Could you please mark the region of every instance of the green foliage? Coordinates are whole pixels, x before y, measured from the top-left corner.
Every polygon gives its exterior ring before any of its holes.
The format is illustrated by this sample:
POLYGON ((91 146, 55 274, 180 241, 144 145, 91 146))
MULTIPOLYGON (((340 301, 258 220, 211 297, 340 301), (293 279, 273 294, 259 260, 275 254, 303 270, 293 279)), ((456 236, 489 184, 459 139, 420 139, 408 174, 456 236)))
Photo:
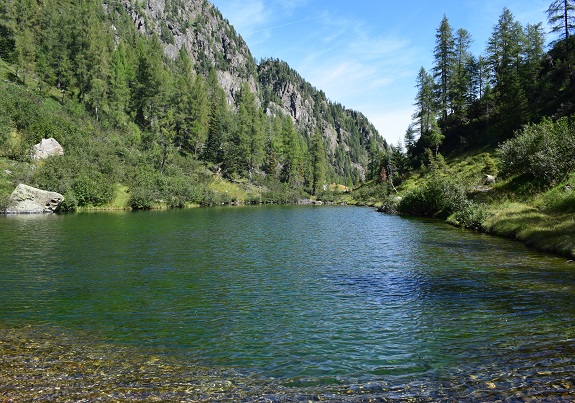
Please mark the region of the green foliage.
POLYGON ((489 216, 486 206, 482 204, 478 204, 471 202, 464 203, 464 207, 459 210, 457 210, 449 221, 454 224, 461 227, 471 229, 477 230, 481 229, 485 221, 489 216))
POLYGON ((550 189, 538 197, 535 204, 544 212, 554 214, 570 214, 575 213, 575 189, 573 185, 575 182, 575 172, 573 172, 567 180, 550 189))
MULTIPOLYGON (((297 91, 297 96, 301 98, 302 102, 311 105, 313 118, 317 123, 315 127, 295 128, 302 133, 297 133, 298 137, 306 139, 306 147, 310 150, 315 131, 321 127, 320 133, 325 137, 328 128, 333 127, 337 132, 337 145, 335 151, 331 150, 326 155, 326 175, 330 180, 341 183, 356 182, 366 179, 362 177, 363 170, 357 170, 357 165, 365 168, 370 162, 375 160, 381 151, 387 148, 387 144, 377 133, 373 125, 361 113, 347 109, 340 104, 331 102, 323 91, 317 89, 307 82, 285 62, 275 59, 265 59, 259 63, 258 76, 262 89, 262 105, 274 114, 278 105, 282 104, 281 96, 288 91, 297 91)), ((285 169, 291 169, 294 155, 284 155, 284 159, 279 158, 279 164, 285 169)), ((313 174, 311 171, 306 174, 309 186, 313 188, 313 174)), ((301 176, 298 171, 290 180, 301 181, 301 176)), ((295 114, 295 105, 282 105, 292 109, 291 113, 295 114)), ((286 172, 281 172, 283 180, 287 180, 286 172)), ((285 147, 284 153, 289 154, 290 147, 285 147)), ((371 174, 373 170, 368 170, 368 178, 371 174)))
POLYGON ((540 124, 528 125, 512 139, 501 145, 498 149, 498 153, 501 160, 501 166, 502 174, 506 176, 517 175, 523 175, 546 184, 552 184, 562 180, 575 169, 575 128, 568 118, 563 118, 555 122, 545 118, 540 124))
POLYGON ((445 177, 435 174, 429 181, 404 195, 398 206, 399 211, 403 214, 418 216, 436 217, 445 218, 454 212, 460 210, 465 207, 467 202, 466 191, 466 186, 462 183, 450 177, 445 177))
POLYGON ((312 194, 317 195, 319 191, 322 191, 325 184, 325 177, 326 163, 325 148, 322 136, 317 130, 314 135, 310 152, 312 171, 312 194))
POLYGON ((387 184, 383 183, 370 182, 363 185, 353 191, 353 199, 360 204, 371 205, 381 201, 387 198, 388 192, 388 188, 387 184))
POLYGON ((378 211, 389 214, 399 214, 399 203, 401 202, 402 198, 394 194, 391 194, 382 199, 381 205, 378 209, 378 211))
POLYGON ((482 173, 488 175, 497 176, 498 172, 498 167, 496 161, 492 158, 490 154, 485 154, 484 159, 484 166, 482 170, 482 173))

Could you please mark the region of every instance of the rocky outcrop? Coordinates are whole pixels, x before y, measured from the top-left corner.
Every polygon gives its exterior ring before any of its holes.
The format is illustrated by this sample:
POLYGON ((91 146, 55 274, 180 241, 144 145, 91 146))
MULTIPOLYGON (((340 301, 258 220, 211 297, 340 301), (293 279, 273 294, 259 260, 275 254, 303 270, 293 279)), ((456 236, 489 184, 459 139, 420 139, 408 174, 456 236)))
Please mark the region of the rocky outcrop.
POLYGON ((12 193, 9 200, 8 206, 5 211, 5 214, 34 214, 51 213, 56 212, 64 199, 63 195, 55 192, 51 192, 32 187, 24 184, 19 184, 15 190, 12 193))
POLYGON ((38 160, 47 158, 51 156, 58 155, 63 155, 64 151, 63 147, 53 138, 43 139, 42 138, 41 142, 33 146, 31 150, 31 158, 36 161, 38 160))
POLYGON ((181 49, 185 49, 195 66, 196 72, 205 74, 212 68, 216 69, 220 86, 224 89, 229 104, 232 104, 243 83, 247 82, 252 92, 257 92, 256 72, 257 66, 246 43, 223 16, 208 0, 148 0, 141 2, 130 0, 118 0, 129 15, 138 31, 143 34, 148 35, 154 33, 160 38, 165 54, 172 59, 176 58, 181 49))
MULTIPOLYGON (((308 143, 316 130, 320 130, 325 141, 328 163, 336 167, 335 173, 343 178, 348 177, 354 180, 365 180, 370 154, 374 148, 379 152, 388 146, 364 115, 330 101, 324 92, 316 89, 286 63, 276 59, 263 60, 257 65, 244 40, 214 6, 207 0, 117 0, 121 6, 120 10, 127 13, 137 31, 144 35, 155 35, 160 39, 165 55, 174 60, 183 48, 191 60, 197 74, 207 75, 211 69, 215 69, 219 84, 224 91, 229 105, 234 105, 241 88, 246 83, 268 116, 285 115, 290 116, 296 128, 308 143)), ((107 7, 108 13, 117 8, 107 7)))

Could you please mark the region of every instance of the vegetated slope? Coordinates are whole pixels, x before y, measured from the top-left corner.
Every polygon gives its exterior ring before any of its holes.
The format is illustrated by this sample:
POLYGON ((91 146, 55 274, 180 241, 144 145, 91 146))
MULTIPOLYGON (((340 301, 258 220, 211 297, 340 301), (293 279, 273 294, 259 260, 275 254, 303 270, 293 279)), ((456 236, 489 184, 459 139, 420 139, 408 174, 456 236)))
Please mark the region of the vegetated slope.
POLYGON ((453 31, 445 15, 436 33, 433 67, 428 71, 422 67, 416 79, 417 95, 415 101, 416 110, 405 136, 405 150, 389 149, 381 155, 377 180, 355 192, 355 199, 367 203, 381 203, 381 210, 409 215, 447 219, 453 224, 513 238, 543 250, 575 257, 575 193, 572 186, 575 176, 575 127, 573 121, 575 91, 575 37, 570 35, 573 1, 552 3, 549 9, 549 22, 561 35, 553 42, 549 51, 545 51, 545 33, 541 23, 522 26, 505 7, 489 39, 484 54, 476 57, 470 52, 471 34, 464 29, 453 31))
POLYGON ((136 1, 121 0, 120 2, 130 15, 138 31, 145 35, 155 34, 159 37, 166 55, 175 60, 181 49, 185 49, 192 61, 196 73, 207 75, 212 68, 216 70, 219 85, 223 88, 229 105, 237 103, 244 83, 256 96, 256 102, 269 117, 290 116, 298 132, 304 136, 309 146, 315 130, 321 131, 325 142, 328 166, 328 175, 334 180, 351 184, 366 179, 370 153, 377 153, 386 148, 386 144, 372 124, 360 112, 348 110, 339 103, 330 101, 324 92, 313 87, 285 62, 278 60, 264 59, 257 65, 247 45, 234 28, 211 3, 205 0, 147 0, 144 5, 136 1))
POLYGON ((310 193, 318 195, 332 182, 353 185, 373 173, 369 166, 387 145, 363 115, 331 102, 284 63, 267 61, 258 67, 245 43, 234 29, 208 1, 198 0, 72 2, 68 0, 0 2, 0 50, 3 102, 0 118, 0 155, 8 166, 2 177, 8 185, 23 181, 65 194, 68 208, 109 205, 115 200, 128 199, 131 207, 146 208, 160 201, 175 207, 191 203, 208 204, 236 201, 263 202, 286 202, 310 193), (50 159, 33 168, 29 160, 29 149, 43 137, 55 137, 66 149, 64 157, 50 159), (215 177, 230 180, 243 188, 238 194, 213 183, 215 177), (273 64, 284 66, 289 75, 268 75, 273 64))
POLYGON ((351 179, 353 184, 370 176, 369 167, 370 159, 378 158, 380 152, 388 148, 386 142, 379 135, 376 129, 361 112, 347 109, 341 104, 330 101, 324 92, 315 88, 303 78, 285 62, 277 59, 264 59, 258 66, 259 81, 261 85, 262 101, 264 109, 274 116, 278 114, 290 116, 294 122, 298 131, 305 133, 311 133, 318 128, 323 128, 323 136, 326 142, 326 148, 329 165, 336 177, 351 179))

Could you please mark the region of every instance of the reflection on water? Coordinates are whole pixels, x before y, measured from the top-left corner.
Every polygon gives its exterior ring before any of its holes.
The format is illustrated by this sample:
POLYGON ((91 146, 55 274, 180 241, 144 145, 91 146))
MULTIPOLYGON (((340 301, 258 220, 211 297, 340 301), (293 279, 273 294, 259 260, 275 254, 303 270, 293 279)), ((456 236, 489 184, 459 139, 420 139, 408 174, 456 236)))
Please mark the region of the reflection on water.
POLYGON ((368 209, 339 207, 255 207, 154 212, 81 214, 44 218, 12 217, 0 220, 0 322, 6 329, 34 324, 85 335, 79 339, 147 352, 151 350, 181 365, 196 365, 222 370, 231 369, 263 379, 273 378, 293 388, 323 388, 352 395, 368 393, 384 396, 425 396, 430 387, 442 396, 474 399, 497 396, 569 396, 575 353, 574 267, 560 258, 535 253, 516 243, 451 228, 433 221, 404 219, 375 213, 368 209))

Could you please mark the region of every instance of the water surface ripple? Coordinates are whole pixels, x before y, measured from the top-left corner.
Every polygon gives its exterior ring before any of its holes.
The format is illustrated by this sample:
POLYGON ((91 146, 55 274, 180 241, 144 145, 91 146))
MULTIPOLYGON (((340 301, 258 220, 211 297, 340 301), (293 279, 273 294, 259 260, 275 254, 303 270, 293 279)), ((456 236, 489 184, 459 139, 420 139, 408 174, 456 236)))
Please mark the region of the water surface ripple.
POLYGON ((292 207, 219 208, 155 212, 106 213, 32 217, 7 217, 0 220, 0 327, 9 328, 32 324, 80 334, 90 342, 157 353, 178 362, 238 372, 268 380, 272 378, 289 387, 349 388, 348 393, 374 393, 391 398, 428 397, 478 400, 535 398, 557 400, 573 397, 575 358, 575 266, 562 259, 529 251, 520 244, 452 228, 434 221, 408 219, 378 214, 369 209, 345 207, 292 207))

